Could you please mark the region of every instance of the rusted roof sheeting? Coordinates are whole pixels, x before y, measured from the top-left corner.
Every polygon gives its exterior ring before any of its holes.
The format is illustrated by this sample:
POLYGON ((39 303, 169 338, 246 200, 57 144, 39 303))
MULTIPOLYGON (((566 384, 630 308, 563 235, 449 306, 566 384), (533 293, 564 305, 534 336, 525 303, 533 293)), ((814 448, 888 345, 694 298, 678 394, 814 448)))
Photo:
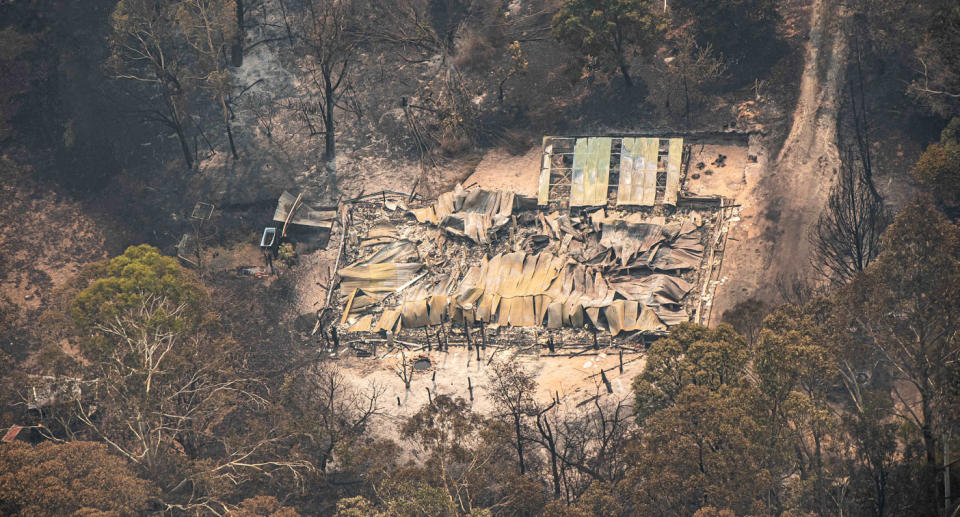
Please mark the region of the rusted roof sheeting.
POLYGON ((13 424, 8 430, 0 441, 5 443, 9 442, 13 442, 17 437, 20 432, 24 427, 19 425, 13 424))
POLYGON ((666 188, 664 198, 664 204, 676 205, 679 188, 680 178, 680 169, 682 160, 683 142, 683 138, 670 138, 669 143, 667 162, 667 169, 666 188))

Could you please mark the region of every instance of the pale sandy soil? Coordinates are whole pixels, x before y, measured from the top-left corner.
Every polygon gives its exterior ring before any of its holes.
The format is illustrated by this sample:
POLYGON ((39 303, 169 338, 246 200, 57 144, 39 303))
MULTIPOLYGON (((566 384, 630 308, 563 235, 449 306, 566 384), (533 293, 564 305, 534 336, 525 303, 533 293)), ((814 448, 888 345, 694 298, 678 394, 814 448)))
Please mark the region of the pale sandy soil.
POLYGON ((463 181, 465 186, 476 182, 480 188, 491 190, 511 190, 517 193, 535 197, 537 193, 541 156, 541 146, 534 146, 525 153, 520 155, 513 155, 503 149, 497 148, 487 152, 476 168, 474 172, 463 181))
POLYGON ((84 264, 105 258, 104 230, 92 218, 87 216, 81 204, 39 187, 21 187, 6 185, 0 193, 0 269, 0 303, 8 304, 18 314, 43 307, 49 295, 76 274, 84 264))
POLYGON ((693 144, 691 148, 691 152, 686 180, 684 186, 689 192, 704 195, 721 195, 729 199, 734 199, 744 191, 746 186, 746 177, 745 168, 747 164, 748 148, 743 146, 725 145, 693 144), (727 156, 722 166, 712 165, 720 154, 727 156))
MULTIPOLYGON (((434 396, 438 393, 469 400, 468 377, 473 386, 474 399, 470 406, 474 410, 488 415, 494 409, 488 394, 490 362, 494 349, 490 347, 481 353, 481 361, 476 361, 476 351, 469 352, 463 347, 452 349, 448 352, 405 352, 407 361, 422 354, 430 358, 436 372, 435 382, 433 378, 434 370, 414 373, 410 391, 405 390, 403 382, 396 372, 401 355, 397 350, 377 352, 380 359, 362 358, 346 355, 337 359, 337 366, 356 390, 367 391, 373 388, 382 390, 379 401, 382 413, 378 423, 379 431, 389 435, 394 433, 398 423, 415 413, 428 403, 427 388, 434 396), (396 404, 399 396, 401 405, 396 404)), ((598 394, 605 398, 629 399, 632 379, 641 372, 645 364, 645 356, 635 353, 624 353, 624 374, 619 374, 619 354, 613 349, 603 349, 574 357, 540 357, 530 354, 517 354, 513 351, 501 350, 494 355, 493 361, 515 361, 531 372, 536 372, 537 389, 535 395, 537 402, 548 404, 558 392, 562 403, 572 408, 598 394), (600 378, 600 368, 603 368, 613 390, 613 394, 608 394, 600 378)))

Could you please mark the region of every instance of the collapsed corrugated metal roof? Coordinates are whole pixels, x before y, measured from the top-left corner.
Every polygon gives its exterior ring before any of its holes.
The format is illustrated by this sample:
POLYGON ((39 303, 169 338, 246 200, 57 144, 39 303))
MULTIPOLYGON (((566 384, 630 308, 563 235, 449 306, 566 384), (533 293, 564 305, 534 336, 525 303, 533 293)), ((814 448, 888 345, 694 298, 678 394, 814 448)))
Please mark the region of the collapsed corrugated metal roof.
MULTIPOLYGON (((684 220, 638 214, 606 214, 601 210, 582 218, 559 213, 526 215, 527 238, 520 240, 513 212, 513 197, 508 193, 479 190, 469 191, 459 187, 441 196, 433 206, 410 210, 418 222, 436 224, 445 234, 480 244, 506 246, 507 251, 476 255, 475 263, 447 252, 443 239, 429 238, 415 227, 395 228, 396 222, 379 221, 371 225, 357 241, 359 251, 369 254, 340 271, 344 301, 343 323, 350 323, 349 331, 390 331, 439 325, 445 321, 473 323, 480 322, 493 327, 543 327, 549 329, 590 327, 616 335, 625 331, 659 332, 689 317, 682 303, 694 285, 676 275, 699 264, 703 254, 702 234, 699 217, 684 220), (440 253, 441 260, 421 259, 420 245, 440 253), (511 223, 510 235, 497 239, 496 229, 511 223), (452 219, 462 221, 463 227, 451 226, 452 219)), ((471 245, 459 244, 462 253, 471 245)))
POLYGON ((510 220, 518 203, 517 196, 511 191, 490 191, 481 189, 466 191, 459 183, 454 190, 441 195, 434 205, 411 210, 418 222, 435 224, 451 234, 469 239, 477 243, 489 243, 493 234, 510 220))
POLYGON ((605 220, 601 223, 602 233, 599 244, 611 251, 621 266, 628 269, 645 267, 657 271, 671 271, 697 268, 702 258, 704 248, 701 242, 702 234, 699 228, 692 222, 661 224, 654 222, 646 222, 632 223, 627 220, 614 218, 605 220))

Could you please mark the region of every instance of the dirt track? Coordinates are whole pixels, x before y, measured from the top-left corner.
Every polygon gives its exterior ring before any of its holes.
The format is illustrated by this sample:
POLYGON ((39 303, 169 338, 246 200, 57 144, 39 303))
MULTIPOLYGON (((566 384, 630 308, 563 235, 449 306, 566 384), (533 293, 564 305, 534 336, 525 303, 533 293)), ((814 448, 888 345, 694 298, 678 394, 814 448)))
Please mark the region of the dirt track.
POLYGON ((821 213, 839 165, 836 143, 836 120, 847 50, 844 36, 839 26, 840 8, 835 0, 814 0, 810 31, 799 94, 789 135, 775 160, 761 151, 759 164, 747 170, 748 190, 736 199, 742 206, 741 223, 733 227, 722 274, 729 279, 719 288, 712 322, 719 322, 723 311, 752 296, 771 302, 778 302, 777 280, 807 274, 810 268, 810 247, 807 236, 821 213))

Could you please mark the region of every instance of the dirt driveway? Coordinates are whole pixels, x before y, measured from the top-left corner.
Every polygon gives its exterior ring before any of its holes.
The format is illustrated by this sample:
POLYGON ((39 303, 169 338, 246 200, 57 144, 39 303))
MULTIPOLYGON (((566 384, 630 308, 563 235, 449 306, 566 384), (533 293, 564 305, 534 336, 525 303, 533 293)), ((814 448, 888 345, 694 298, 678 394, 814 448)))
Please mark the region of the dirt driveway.
POLYGON ((799 95, 790 132, 778 156, 772 157, 765 152, 760 141, 751 141, 751 148, 757 148, 758 163, 747 167, 745 178, 748 187, 736 199, 742 206, 739 223, 732 228, 722 275, 728 279, 718 288, 712 321, 719 322, 723 311, 752 296, 771 302, 779 302, 778 278, 788 279, 809 273, 811 248, 807 236, 819 218, 839 167, 839 158, 836 146, 836 121, 847 51, 845 39, 839 27, 839 7, 835 0, 814 0, 811 25, 799 95))

